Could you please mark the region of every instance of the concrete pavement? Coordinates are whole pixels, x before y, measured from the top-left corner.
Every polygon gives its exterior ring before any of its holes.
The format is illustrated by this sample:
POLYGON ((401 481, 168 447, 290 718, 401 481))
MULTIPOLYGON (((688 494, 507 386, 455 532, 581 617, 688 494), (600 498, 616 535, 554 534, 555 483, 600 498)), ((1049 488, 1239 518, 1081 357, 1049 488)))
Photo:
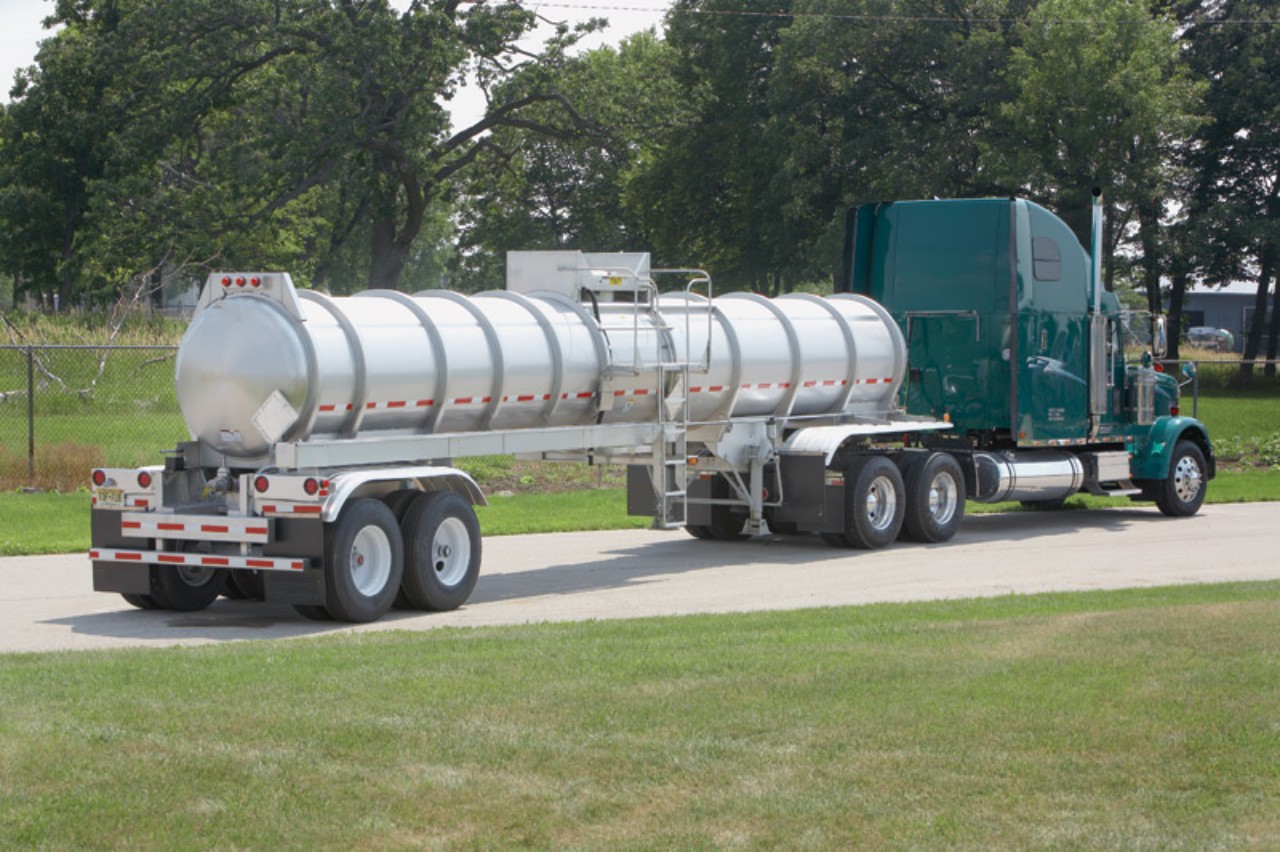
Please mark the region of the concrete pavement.
POLYGON ((1192 519, 1167 519, 1150 507, 1050 513, 1017 513, 967 517, 957 537, 945 545, 900 544, 875 552, 834 550, 815 538, 764 538, 742 543, 698 542, 683 532, 617 531, 486 538, 481 577, 469 603, 457 612, 432 614, 393 612, 376 624, 353 626, 304 621, 290 607, 224 600, 199 613, 144 612, 131 608, 119 596, 92 592, 89 561, 84 554, 0 559, 0 652, 150 647, 372 631, 780 609, 1027 593, 1280 578, 1280 502, 1206 507, 1192 519))

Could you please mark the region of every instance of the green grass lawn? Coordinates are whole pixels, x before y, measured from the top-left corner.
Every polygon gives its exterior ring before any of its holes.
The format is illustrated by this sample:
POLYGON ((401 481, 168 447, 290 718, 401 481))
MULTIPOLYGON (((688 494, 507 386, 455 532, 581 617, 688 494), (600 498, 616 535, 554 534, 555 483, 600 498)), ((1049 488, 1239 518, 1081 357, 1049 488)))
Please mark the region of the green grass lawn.
POLYGON ((316 640, 149 650, 0 656, 0 848, 408 847, 775 848, 1275 848, 1280 845, 1280 607, 1278 582, 767 613, 409 633, 368 633, 316 640))

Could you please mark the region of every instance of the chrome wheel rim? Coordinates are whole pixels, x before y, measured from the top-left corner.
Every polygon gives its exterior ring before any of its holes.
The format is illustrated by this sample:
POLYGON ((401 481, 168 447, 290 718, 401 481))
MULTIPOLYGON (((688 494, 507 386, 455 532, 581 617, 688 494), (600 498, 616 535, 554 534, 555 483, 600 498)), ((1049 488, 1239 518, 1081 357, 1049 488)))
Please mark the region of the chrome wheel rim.
POLYGON ((470 538, 466 525, 458 518, 446 518, 439 526, 433 539, 431 550, 432 566, 440 583, 447 587, 457 585, 465 578, 471 559, 471 545, 470 538))
POLYGON ((896 514, 897 494, 892 482, 888 477, 880 476, 873 480, 867 490, 864 509, 866 517, 871 527, 878 531, 883 531, 891 527, 896 514))
POLYGON ((361 529, 354 538, 349 556, 349 569, 353 584, 358 592, 367 597, 372 597, 384 589, 391 573, 392 551, 390 542, 385 532, 379 527, 370 525, 361 529))
POLYGON ((1174 491, 1179 500, 1185 503, 1191 503, 1197 498, 1203 486, 1203 476, 1199 465, 1193 457, 1185 455, 1177 460, 1174 471, 1174 491))
POLYGON ((934 521, 940 525, 944 525, 950 522, 955 515, 959 502, 958 497, 959 491, 955 478, 942 472, 931 481, 928 493, 928 510, 934 521))

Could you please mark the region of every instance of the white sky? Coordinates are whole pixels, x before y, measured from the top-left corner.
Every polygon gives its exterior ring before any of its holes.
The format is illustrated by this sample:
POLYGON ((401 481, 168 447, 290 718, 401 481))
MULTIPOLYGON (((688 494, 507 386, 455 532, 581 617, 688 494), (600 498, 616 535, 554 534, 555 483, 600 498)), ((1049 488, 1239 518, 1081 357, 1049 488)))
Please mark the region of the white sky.
MULTIPOLYGON (((652 27, 660 29, 663 16, 670 5, 670 0, 560 0, 556 2, 535 2, 531 0, 526 5, 537 10, 545 17, 557 20, 578 21, 600 16, 609 20, 610 25, 603 33, 583 43, 585 48, 617 43, 629 34, 652 27)), ((50 35, 41 25, 42 20, 53 12, 54 0, 0 0, 0 101, 8 102, 15 72, 33 62, 40 41, 50 35)), ((483 104, 474 92, 470 97, 464 92, 457 98, 452 106, 456 124, 473 121, 483 113, 483 104)), ((394 6, 402 6, 405 0, 390 0, 394 6)))

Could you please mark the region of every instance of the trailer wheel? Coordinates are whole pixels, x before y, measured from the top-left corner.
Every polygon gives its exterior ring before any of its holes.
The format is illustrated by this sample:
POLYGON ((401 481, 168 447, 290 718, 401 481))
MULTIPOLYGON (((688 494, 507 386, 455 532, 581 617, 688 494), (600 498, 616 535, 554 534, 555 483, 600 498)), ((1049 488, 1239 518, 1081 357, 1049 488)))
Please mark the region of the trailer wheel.
POLYGON ((901 537, 909 540, 927 543, 939 543, 952 539, 960 525, 965 511, 965 490, 962 470, 954 458, 944 453, 913 456, 906 464, 903 476, 906 497, 901 537))
POLYGON ((402 593, 414 608, 432 611, 449 611, 458 608, 469 598, 479 576, 482 549, 479 525, 471 504, 459 495, 451 492, 430 492, 417 497, 406 512, 402 523, 405 559, 402 593))
MULTIPOLYGON (((418 489, 396 491, 382 498, 394 515, 398 523, 402 522, 409 507, 415 499, 423 494, 418 489)), ((392 605, 396 609, 401 609, 405 610, 414 608, 405 593, 402 585, 392 605)))
POLYGON ((243 569, 231 570, 222 594, 229 599, 236 600, 263 600, 264 580, 259 571, 243 569))
POLYGON ((1175 445, 1170 461, 1170 470, 1166 479, 1156 482, 1155 497, 1158 508, 1163 514, 1173 517, 1184 517, 1194 515, 1203 503, 1206 490, 1206 463, 1204 455, 1199 446, 1188 440, 1180 440, 1175 445))
POLYGON ((367 498, 353 501, 344 508, 335 522, 326 528, 325 557, 326 611, 339 621, 363 623, 376 620, 389 609, 399 590, 403 569, 403 548, 400 531, 391 509, 380 500, 367 498))
POLYGON ((701 525, 686 525, 685 529, 689 534, 695 538, 703 540, 712 540, 714 537, 709 526, 701 525))
POLYGON ((885 547, 897 538, 904 521, 904 484, 901 472, 891 460, 883 456, 867 456, 850 461, 845 474, 845 536, 850 546, 863 549, 876 549, 885 547))
POLYGON ((160 609, 184 612, 198 611, 207 608, 223 593, 227 580, 226 570, 194 566, 178 566, 170 568, 152 567, 150 579, 151 590, 150 596, 160 609))
POLYGON ((143 610, 155 610, 160 609, 160 605, 150 595, 130 593, 122 593, 121 596, 130 605, 143 610))

